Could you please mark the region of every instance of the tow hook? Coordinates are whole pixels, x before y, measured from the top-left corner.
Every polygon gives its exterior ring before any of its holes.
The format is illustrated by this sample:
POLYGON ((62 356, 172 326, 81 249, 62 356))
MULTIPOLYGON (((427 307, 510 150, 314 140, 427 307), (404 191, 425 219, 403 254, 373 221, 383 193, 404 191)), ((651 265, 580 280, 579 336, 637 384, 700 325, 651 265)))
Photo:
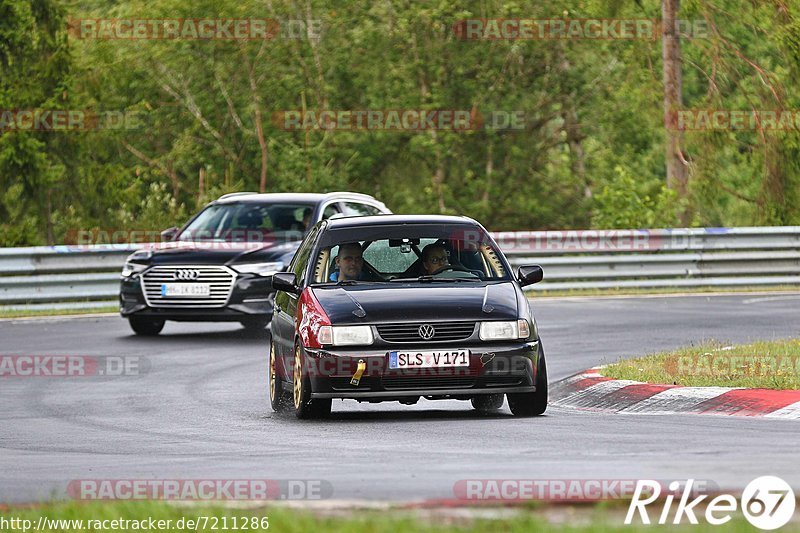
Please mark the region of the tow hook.
POLYGON ((360 382, 362 376, 366 368, 366 362, 361 358, 358 362, 357 368, 350 382, 351 386, 358 386, 360 382))

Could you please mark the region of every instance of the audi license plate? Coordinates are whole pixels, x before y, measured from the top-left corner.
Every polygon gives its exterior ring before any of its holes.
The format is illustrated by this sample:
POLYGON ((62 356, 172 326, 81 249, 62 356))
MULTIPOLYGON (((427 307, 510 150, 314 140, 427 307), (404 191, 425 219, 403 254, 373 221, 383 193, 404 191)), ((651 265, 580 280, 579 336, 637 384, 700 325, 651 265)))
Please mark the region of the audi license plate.
POLYGON ((394 351, 389 353, 389 369, 420 368, 461 367, 469 366, 469 350, 451 350, 447 351, 398 352, 394 351))
POLYGON ((210 284, 204 283, 165 283, 161 285, 161 293, 162 297, 166 297, 175 296, 179 297, 186 296, 210 296, 210 284))

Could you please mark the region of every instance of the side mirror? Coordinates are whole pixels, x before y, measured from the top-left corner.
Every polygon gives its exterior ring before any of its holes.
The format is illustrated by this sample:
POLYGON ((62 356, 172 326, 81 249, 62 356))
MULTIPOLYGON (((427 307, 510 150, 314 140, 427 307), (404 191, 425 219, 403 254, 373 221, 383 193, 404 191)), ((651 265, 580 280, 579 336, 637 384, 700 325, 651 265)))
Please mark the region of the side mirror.
POLYGON ((522 287, 540 282, 543 278, 543 271, 540 265, 525 265, 519 267, 517 275, 518 281, 522 287))
POLYGON ((278 291, 282 291, 297 294, 301 293, 296 283, 296 274, 292 272, 277 272, 272 277, 272 289, 278 291))
POLYGON ((173 241, 176 236, 178 232, 178 227, 171 227, 165 230, 160 233, 162 242, 169 242, 173 241))

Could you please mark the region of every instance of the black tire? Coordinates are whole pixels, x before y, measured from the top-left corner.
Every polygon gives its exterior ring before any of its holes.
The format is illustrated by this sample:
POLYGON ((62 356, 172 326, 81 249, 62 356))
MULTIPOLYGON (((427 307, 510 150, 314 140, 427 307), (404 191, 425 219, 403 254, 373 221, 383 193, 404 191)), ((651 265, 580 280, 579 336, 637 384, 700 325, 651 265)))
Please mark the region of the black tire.
POLYGON ((240 321, 241 325, 249 332, 254 332, 254 333, 263 331, 269 323, 269 319, 262 317, 252 317, 240 321))
POLYGON ((293 403, 295 411, 295 415, 300 419, 307 419, 324 418, 330 415, 332 403, 332 399, 311 399, 311 385, 308 371, 306 367, 307 363, 303 349, 300 345, 296 345, 293 372, 293 403))
POLYGON ((165 324, 165 320, 138 316, 133 315, 128 318, 131 329, 138 335, 147 336, 157 336, 162 331, 165 324))
POLYGON ((548 402, 548 385, 546 363, 543 349, 540 340, 539 347, 537 370, 535 386, 536 386, 536 391, 532 393, 523 393, 507 394, 508 401, 511 412, 516 416, 528 417, 541 415, 545 412, 548 402))
POLYGON ((481 412, 493 412, 498 410, 502 407, 505 398, 503 394, 489 394, 487 395, 482 395, 471 398, 471 403, 473 408, 481 412))
POLYGON ((288 393, 284 390, 284 380, 277 376, 276 365, 277 363, 274 343, 270 343, 269 366, 269 382, 268 386, 270 402, 272 409, 277 413, 281 413, 287 411, 292 402, 291 398, 288 393))

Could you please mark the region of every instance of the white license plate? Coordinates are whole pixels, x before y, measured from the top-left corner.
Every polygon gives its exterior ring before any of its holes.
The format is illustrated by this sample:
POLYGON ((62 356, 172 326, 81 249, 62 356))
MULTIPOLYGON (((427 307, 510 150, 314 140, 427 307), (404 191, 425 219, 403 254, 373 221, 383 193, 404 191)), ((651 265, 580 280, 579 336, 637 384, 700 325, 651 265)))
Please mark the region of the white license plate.
POLYGON ((420 368, 461 367, 469 366, 469 350, 450 350, 448 351, 438 351, 402 352, 394 351, 389 353, 389 369, 420 368))
POLYGON ((162 297, 177 296, 210 296, 210 284, 198 283, 165 283, 161 285, 161 293, 162 297))

